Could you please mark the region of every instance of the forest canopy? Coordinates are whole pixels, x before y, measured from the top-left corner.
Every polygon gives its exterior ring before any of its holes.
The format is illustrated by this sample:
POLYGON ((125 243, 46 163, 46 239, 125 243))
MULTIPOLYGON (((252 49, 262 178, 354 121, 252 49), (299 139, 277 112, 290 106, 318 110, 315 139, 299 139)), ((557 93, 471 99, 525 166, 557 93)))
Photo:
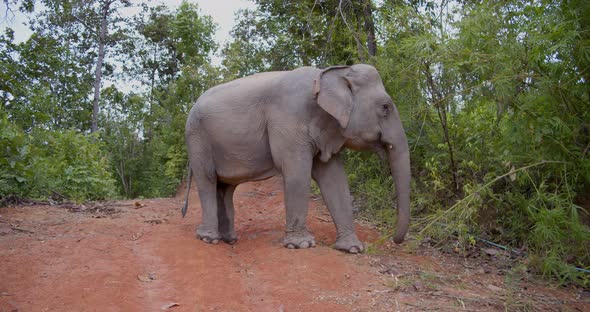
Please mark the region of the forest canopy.
MULTIPOLYGON (((183 128, 191 106, 204 91, 217 84, 262 71, 293 69, 302 66, 326 67, 331 65, 369 63, 376 67, 399 110, 410 145, 412 169, 412 223, 415 239, 430 239, 466 250, 480 240, 491 240, 527 253, 523 266, 564 283, 589 285, 590 245, 590 1, 530 1, 312 0, 255 0, 255 9, 239 10, 228 43, 214 41, 217 25, 191 1, 174 8, 126 0, 4 0, 5 18, 19 10, 28 16, 32 35, 25 41, 18 41, 9 27, 0 36, 0 199, 5 205, 15 198, 49 198, 57 196, 77 201, 106 199, 173 196, 186 174, 187 159, 183 128)), ((344 151, 349 181, 361 214, 389 234, 394 224, 392 179, 375 155, 344 151)))

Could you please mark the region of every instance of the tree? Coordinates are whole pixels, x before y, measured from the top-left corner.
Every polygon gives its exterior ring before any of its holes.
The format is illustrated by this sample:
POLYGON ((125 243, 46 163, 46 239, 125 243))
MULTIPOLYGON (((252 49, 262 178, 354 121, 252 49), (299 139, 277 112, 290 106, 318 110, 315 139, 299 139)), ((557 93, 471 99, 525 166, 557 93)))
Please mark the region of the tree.
POLYGON ((87 129, 90 119, 87 108, 89 104, 88 97, 92 80, 91 75, 79 61, 72 51, 55 38, 35 33, 25 42, 14 45, 12 33, 10 30, 5 36, 0 37, 0 45, 2 49, 0 56, 0 75, 5 78, 0 85, 0 97, 3 101, 3 107, 7 111, 9 119, 27 132, 31 131, 35 128, 52 129, 52 130, 72 128, 82 130, 87 129))
POLYGON ((125 94, 113 87, 106 88, 101 105, 104 109, 99 118, 105 129, 102 139, 108 142, 114 172, 118 177, 117 181, 121 192, 128 197, 145 196, 166 196, 174 193, 176 187, 185 172, 187 159, 184 144, 184 125, 188 111, 200 94, 213 85, 218 82, 219 72, 207 64, 216 47, 213 37, 215 26, 210 17, 202 15, 196 5, 185 2, 176 10, 172 11, 165 7, 159 6, 151 8, 145 7, 143 12, 133 20, 134 36, 133 44, 128 51, 129 62, 125 65, 141 64, 141 66, 125 67, 131 79, 136 79, 148 89, 145 95, 137 93, 125 94))
POLYGON ((324 66, 340 64, 351 64, 357 61, 366 62, 377 54, 377 40, 375 34, 373 7, 372 2, 367 0, 361 2, 345 0, 315 1, 291 1, 257 0, 257 10, 240 12, 236 25, 232 31, 233 41, 224 48, 223 53, 225 57, 224 66, 229 72, 224 75, 231 77, 237 77, 260 70, 285 70, 300 66, 324 66))
MULTIPOLYGON (((76 0, 72 1, 58 0, 43 0, 42 2, 47 9, 41 13, 42 20, 32 27, 37 33, 52 35, 67 42, 68 48, 78 50, 80 54, 88 54, 88 50, 92 51, 91 55, 94 71, 92 114, 90 132, 98 131, 98 117, 101 85, 105 68, 105 57, 108 49, 122 43, 125 36, 124 24, 127 20, 120 16, 118 12, 122 7, 131 6, 130 0, 76 0)), ((106 69, 112 72, 112 65, 107 64, 106 69)))
MULTIPOLYGON (((187 68, 194 67, 201 67, 210 60, 210 55, 217 49, 213 37, 215 26, 210 17, 200 15, 199 10, 196 5, 183 2, 176 12, 170 12, 168 8, 161 6, 151 8, 145 7, 141 14, 133 21, 139 37, 135 41, 137 50, 131 50, 130 59, 136 59, 127 70, 136 77, 140 76, 142 84, 149 88, 148 119, 146 124, 153 124, 157 120, 152 120, 154 105, 161 105, 161 99, 159 94, 163 94, 169 85, 182 74, 183 67, 187 68), (134 65, 138 63, 142 64, 141 68, 134 65)), ((152 130, 148 126, 146 130, 147 138, 150 139, 152 130)))

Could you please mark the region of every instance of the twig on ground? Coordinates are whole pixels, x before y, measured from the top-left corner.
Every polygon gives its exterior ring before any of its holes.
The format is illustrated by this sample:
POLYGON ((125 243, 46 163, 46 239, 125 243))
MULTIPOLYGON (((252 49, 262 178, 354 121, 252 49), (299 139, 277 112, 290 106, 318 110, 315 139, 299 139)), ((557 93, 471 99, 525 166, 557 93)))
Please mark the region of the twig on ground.
POLYGON ((318 216, 314 216, 315 218, 323 222, 330 223, 331 221, 318 216))
POLYGON ((51 191, 51 192, 56 195, 62 198, 63 199, 70 201, 70 200, 71 199, 66 196, 54 190, 51 191))
POLYGON ((35 231, 22 228, 14 226, 11 226, 11 229, 17 231, 28 233, 35 233, 35 231))
POLYGON ((464 301, 479 302, 498 303, 498 301, 502 302, 504 297, 502 296, 498 296, 494 299, 490 298, 480 298, 482 297, 476 298, 463 297, 452 295, 443 294, 437 293, 431 293, 427 292, 425 293, 427 296, 440 297, 452 299, 459 299, 464 301))

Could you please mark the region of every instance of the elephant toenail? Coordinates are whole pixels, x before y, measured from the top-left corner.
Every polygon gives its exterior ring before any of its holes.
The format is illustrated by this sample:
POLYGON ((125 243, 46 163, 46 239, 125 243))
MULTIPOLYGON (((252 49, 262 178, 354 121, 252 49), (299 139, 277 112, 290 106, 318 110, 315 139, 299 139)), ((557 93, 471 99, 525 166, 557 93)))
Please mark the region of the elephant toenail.
POLYGON ((295 249, 295 246, 294 245, 290 243, 291 244, 287 244, 287 248, 290 249, 295 249))
POLYGON ((310 246, 309 242, 305 241, 306 242, 301 243, 300 248, 305 249, 310 247, 310 246))
POLYGON ((356 247, 351 247, 349 251, 351 254, 357 254, 359 251, 357 247, 355 246, 356 247))
POLYGON ((316 245, 315 241, 312 241, 311 243, 311 247, 315 247, 316 245))
POLYGON ((218 244, 219 240, 217 239, 213 239, 211 243, 214 244, 218 244))

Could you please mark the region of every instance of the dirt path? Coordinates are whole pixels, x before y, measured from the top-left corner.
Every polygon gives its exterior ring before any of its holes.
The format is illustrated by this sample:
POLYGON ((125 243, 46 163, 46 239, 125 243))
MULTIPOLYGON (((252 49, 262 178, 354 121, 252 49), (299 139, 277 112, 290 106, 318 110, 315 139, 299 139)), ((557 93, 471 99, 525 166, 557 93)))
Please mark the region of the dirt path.
MULTIPOLYGON (((319 246, 306 250, 290 250, 282 247, 284 212, 280 179, 274 179, 241 185, 235 195, 238 242, 234 247, 226 244, 208 245, 194 239, 194 229, 201 215, 197 198, 192 198, 187 219, 179 218, 180 199, 159 199, 135 201, 108 202, 105 209, 93 212, 72 212, 62 207, 46 206, 20 206, 0 209, 0 311, 332 311, 485 311, 522 310, 590 311, 587 293, 578 290, 548 287, 495 267, 489 262, 475 262, 451 255, 443 255, 428 246, 409 251, 407 246, 383 246, 378 254, 349 255, 329 248, 335 239, 335 229, 321 200, 311 200, 309 221, 319 246)), ((372 242, 378 238, 378 233, 366 225, 356 227, 362 241, 372 242)))

